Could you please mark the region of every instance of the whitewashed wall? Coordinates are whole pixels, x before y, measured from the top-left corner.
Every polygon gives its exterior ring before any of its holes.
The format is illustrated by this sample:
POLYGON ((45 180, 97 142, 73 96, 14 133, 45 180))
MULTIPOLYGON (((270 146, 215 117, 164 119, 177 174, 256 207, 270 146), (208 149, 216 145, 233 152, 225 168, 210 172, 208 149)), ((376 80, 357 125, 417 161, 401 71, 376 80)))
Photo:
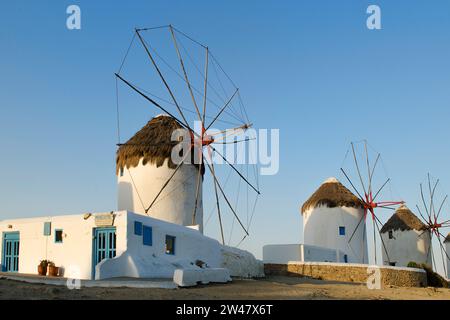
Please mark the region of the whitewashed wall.
POLYGON ((344 258, 345 253, 337 249, 322 248, 317 246, 306 245, 302 245, 301 248, 303 260, 301 261, 310 262, 345 262, 345 256, 344 258))
POLYGON ((127 216, 128 222, 127 251, 113 259, 102 261, 96 268, 96 279, 101 279, 124 276, 133 277, 172 278, 175 270, 179 268, 196 268, 194 264, 198 260, 205 262, 208 266, 218 268, 224 267, 230 270, 230 275, 238 277, 254 277, 263 276, 263 267, 262 262, 255 259, 253 255, 245 251, 221 245, 217 240, 202 235, 199 231, 186 227, 137 214, 128 212, 127 216), (152 228, 152 246, 143 245, 143 237, 134 234, 134 221, 138 221, 152 228), (175 255, 170 255, 165 253, 165 243, 166 235, 175 236, 175 255))
POLYGON ((201 260, 207 262, 210 266, 219 267, 221 260, 220 250, 218 246, 219 243, 215 240, 202 235, 199 231, 138 214, 128 212, 127 217, 128 222, 127 239, 127 251, 120 257, 102 262, 97 268, 96 278, 101 279, 121 276, 140 277, 172 278, 174 271, 177 267, 188 267, 196 260, 201 260), (152 228, 152 246, 143 245, 143 236, 135 235, 134 230, 134 221, 142 222, 141 223, 152 228), (175 255, 170 255, 165 253, 165 247, 166 235, 175 236, 175 255))
POLYGON ((264 263, 281 264, 286 264, 293 261, 310 262, 344 262, 344 253, 339 250, 308 245, 300 244, 283 244, 279 245, 267 245, 263 247, 263 259, 264 263))
POLYGON ((381 235, 387 249, 382 248, 383 263, 388 266, 389 262, 395 262, 395 266, 401 266, 406 267, 409 262, 424 263, 431 265, 431 252, 428 254, 431 244, 431 240, 429 232, 421 233, 424 231, 408 230, 403 231, 399 230, 393 230, 393 239, 389 239, 389 232, 383 233, 381 235))
POLYGON ((303 261, 301 249, 302 244, 291 244, 279 245, 274 244, 268 245, 263 246, 263 259, 264 263, 284 264, 290 261, 303 261))
MULTIPOLYGON (((157 200, 148 213, 152 217, 177 224, 186 226, 193 225, 199 225, 200 231, 203 232, 203 213, 202 190, 202 179, 201 181, 199 199, 197 206, 195 223, 192 223, 193 211, 195 204, 198 171, 196 167, 192 165, 187 164, 181 166, 175 174, 173 178, 160 195, 157 200)), ((169 168, 167 164, 167 159, 161 167, 149 163, 142 165, 142 158, 138 166, 128 169, 124 168, 123 172, 123 176, 118 175, 118 210, 125 210, 138 213, 145 214, 144 207, 148 208, 162 187, 174 172, 174 169, 169 168)))
MULTIPOLYGON (((67 215, 63 216, 44 217, 12 220, 4 220, 0 222, 0 232, 9 232, 18 231, 20 235, 19 258, 19 273, 37 274, 37 268, 40 261, 46 259, 52 261, 65 272, 68 270, 78 270, 80 279, 91 279, 92 274, 93 230, 95 227, 94 214, 86 220, 82 219, 84 215, 67 215), (55 229, 63 229, 63 243, 55 243, 54 239, 55 233, 55 229), (44 236, 44 222, 51 222, 51 236, 44 236)), ((119 255, 126 250, 126 216, 125 212, 116 213, 115 222, 117 236, 116 251, 119 255)), ((0 241, 1 251, 2 252, 1 259, 3 259, 3 241, 0 241)))
POLYGON ((340 250, 348 256, 348 262, 353 263, 368 263, 367 244, 367 239, 364 227, 364 221, 360 224, 350 243, 349 240, 353 232, 364 214, 363 209, 359 209, 351 207, 340 207, 330 208, 326 206, 318 206, 320 207, 310 208, 303 213, 303 226, 304 244, 326 248, 340 250), (347 233, 343 236, 339 235, 339 226, 344 226, 347 233))
MULTIPOLYGON (((447 262, 447 279, 450 279, 450 258, 449 260, 447 256, 446 258, 447 262)), ((450 255, 450 241, 447 241, 445 244, 446 252, 449 257, 450 255)))
MULTIPOLYGON (((197 230, 145 216, 125 211, 115 212, 114 225, 116 229, 116 258, 104 260, 96 266, 95 279, 103 279, 113 277, 126 277, 172 278, 176 269, 196 268, 195 264, 196 260, 201 260, 209 266, 229 269, 231 276, 242 277, 258 277, 263 276, 263 264, 250 253, 242 250, 221 245, 217 240, 205 236, 197 230), (134 221, 140 221, 145 225, 152 227, 152 246, 143 245, 143 236, 134 235, 134 221), (175 236, 175 255, 170 255, 165 253, 166 235, 175 236)), ((84 215, 76 215, 7 220, 0 222, 0 231, 5 232, 20 231, 19 273, 37 274, 37 268, 40 261, 44 259, 50 260, 63 269, 63 275, 83 279, 92 279, 93 243, 93 232, 96 227, 94 214, 85 221, 84 215), (55 229, 63 229, 63 243, 54 243, 54 237, 55 229), (51 236, 44 236, 44 222, 51 222, 51 236), (75 274, 67 275, 66 270, 77 270, 75 274)))

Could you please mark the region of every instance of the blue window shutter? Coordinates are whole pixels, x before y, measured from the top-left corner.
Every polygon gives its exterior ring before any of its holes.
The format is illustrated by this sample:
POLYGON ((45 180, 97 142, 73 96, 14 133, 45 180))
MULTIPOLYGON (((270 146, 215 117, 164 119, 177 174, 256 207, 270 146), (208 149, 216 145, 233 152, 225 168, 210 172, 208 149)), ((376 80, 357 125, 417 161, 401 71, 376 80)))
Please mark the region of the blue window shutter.
POLYGON ((345 235, 345 227, 344 226, 340 226, 339 229, 339 235, 345 235))
POLYGON ((51 234, 51 222, 44 222, 44 236, 50 236, 51 234))
POLYGON ((142 234, 142 223, 138 221, 135 221, 134 224, 134 234, 137 235, 141 236, 142 234))
POLYGON ((149 226, 143 225, 142 229, 143 239, 143 244, 148 246, 152 246, 152 228, 149 226))

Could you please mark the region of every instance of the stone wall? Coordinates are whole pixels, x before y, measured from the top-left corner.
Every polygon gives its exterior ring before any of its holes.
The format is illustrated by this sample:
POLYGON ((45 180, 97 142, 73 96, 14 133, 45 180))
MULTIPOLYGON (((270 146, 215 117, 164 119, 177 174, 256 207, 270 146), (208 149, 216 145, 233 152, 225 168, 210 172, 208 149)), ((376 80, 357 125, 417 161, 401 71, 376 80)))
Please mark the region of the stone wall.
POLYGON ((402 287, 418 287, 427 286, 427 281, 426 272, 421 269, 405 268, 401 267, 379 266, 373 266, 361 264, 330 263, 312 262, 290 262, 287 264, 265 264, 264 268, 266 275, 275 275, 309 277, 316 279, 345 282, 366 283, 369 277, 375 278, 375 272, 379 272, 381 276, 381 287, 395 286, 402 287))

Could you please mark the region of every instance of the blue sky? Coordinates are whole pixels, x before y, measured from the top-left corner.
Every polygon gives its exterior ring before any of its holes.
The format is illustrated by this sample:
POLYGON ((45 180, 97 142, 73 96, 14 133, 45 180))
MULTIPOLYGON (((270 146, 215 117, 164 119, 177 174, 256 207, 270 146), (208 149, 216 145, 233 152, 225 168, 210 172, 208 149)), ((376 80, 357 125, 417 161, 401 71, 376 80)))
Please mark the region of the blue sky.
MULTIPOLYGON (((0 134, 3 150, 0 162, 1 218, 9 218, 112 210, 116 208, 115 146, 116 140, 115 83, 113 75, 120 63, 135 27, 171 24, 209 45, 220 59, 221 63, 239 86, 250 116, 257 128, 280 128, 280 170, 277 175, 262 177, 262 194, 254 221, 252 237, 243 245, 259 256, 265 243, 295 243, 301 241, 301 219, 298 208, 325 178, 339 175, 339 169, 350 141, 366 139, 382 154, 397 195, 413 206, 420 201, 418 187, 428 171, 442 180, 442 192, 450 192, 450 159, 448 122, 450 110, 450 2, 443 0, 428 4, 424 1, 150 1, 17 1, 4 3, 0 15, 0 66, 2 73, 0 80, 0 134), (71 4, 80 5, 82 12, 82 30, 70 31, 66 28, 66 7, 71 4), (366 28, 366 9, 369 4, 378 4, 382 11, 382 30, 372 31, 366 28)), ((386 221, 391 212, 386 212, 381 220, 386 221)))

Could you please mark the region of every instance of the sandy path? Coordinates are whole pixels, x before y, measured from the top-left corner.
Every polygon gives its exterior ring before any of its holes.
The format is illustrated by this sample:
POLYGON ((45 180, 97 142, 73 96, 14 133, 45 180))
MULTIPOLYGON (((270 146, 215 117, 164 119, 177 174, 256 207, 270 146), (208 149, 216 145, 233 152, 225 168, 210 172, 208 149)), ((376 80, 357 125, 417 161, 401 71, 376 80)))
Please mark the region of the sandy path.
POLYGON ((236 280, 231 283, 222 285, 220 284, 173 290, 163 289, 106 288, 82 288, 78 290, 70 290, 65 287, 26 283, 9 280, 0 279, 0 299, 162 299, 166 300, 179 299, 303 299, 443 299, 450 300, 450 289, 418 288, 392 288, 381 290, 369 290, 365 285, 355 284, 339 283, 301 278, 283 277, 269 277, 263 280, 236 280))

